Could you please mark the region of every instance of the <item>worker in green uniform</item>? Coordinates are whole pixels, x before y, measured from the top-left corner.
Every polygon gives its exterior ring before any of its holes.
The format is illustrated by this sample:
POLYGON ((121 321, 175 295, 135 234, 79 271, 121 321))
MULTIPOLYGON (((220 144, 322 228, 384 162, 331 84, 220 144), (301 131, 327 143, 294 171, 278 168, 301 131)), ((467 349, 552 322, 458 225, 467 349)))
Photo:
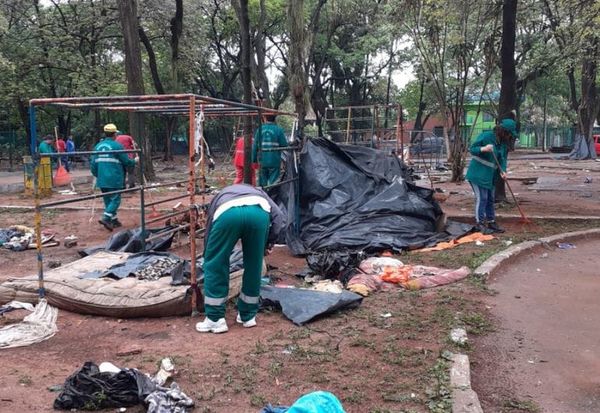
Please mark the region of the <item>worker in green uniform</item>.
POLYGON ((272 151, 272 149, 289 146, 283 129, 275 123, 276 115, 265 115, 266 122, 255 132, 253 142, 253 163, 260 163, 259 178, 259 186, 266 186, 274 184, 279 178, 282 151, 272 151), (260 139, 260 159, 258 159, 258 145, 260 139))
MULTIPOLYGON (((91 157, 90 166, 91 172, 96 179, 96 186, 104 193, 116 191, 124 188, 124 172, 125 168, 134 166, 138 160, 137 156, 133 159, 129 159, 126 153, 112 153, 108 154, 96 154, 91 157)), ((117 218, 117 213, 121 200, 121 194, 111 194, 103 196, 105 209, 102 217, 98 222, 110 231, 122 225, 117 218)), ((114 140, 118 128, 113 124, 108 124, 104 126, 105 138, 95 146, 94 151, 100 152, 105 151, 124 150, 123 146, 114 140)))
POLYGON ((505 232, 502 228, 497 225, 495 218, 495 185, 498 179, 506 179, 507 158, 508 146, 512 138, 516 139, 518 135, 516 131, 516 124, 514 120, 505 118, 491 131, 485 131, 476 138, 470 147, 472 157, 467 171, 466 178, 472 186, 476 198, 475 207, 475 214, 476 224, 479 231, 487 234, 495 232, 505 232))
POLYGON ((258 310, 263 260, 264 255, 276 241, 285 223, 285 217, 277 206, 263 190, 246 184, 236 184, 225 188, 213 198, 208 208, 207 215, 204 245, 204 305, 206 317, 203 321, 196 324, 196 330, 200 332, 224 333, 229 330, 225 318, 225 306, 228 298, 230 258, 233 248, 239 239, 242 243, 244 271, 241 290, 238 300, 238 313, 236 321, 247 328, 256 326, 256 315, 258 310))
POLYGON ((52 145, 54 139, 52 135, 46 135, 43 139, 38 148, 39 155, 40 154, 54 153, 56 152, 53 146, 52 145))

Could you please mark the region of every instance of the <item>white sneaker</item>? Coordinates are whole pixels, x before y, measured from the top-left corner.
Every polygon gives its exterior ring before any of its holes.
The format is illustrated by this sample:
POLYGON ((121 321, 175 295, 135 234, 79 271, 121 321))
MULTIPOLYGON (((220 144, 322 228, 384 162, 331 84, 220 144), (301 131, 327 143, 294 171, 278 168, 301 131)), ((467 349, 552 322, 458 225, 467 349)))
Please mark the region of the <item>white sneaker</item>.
POLYGON ((243 322, 239 313, 238 314, 236 320, 237 323, 242 324, 243 324, 243 327, 248 328, 254 327, 257 325, 256 321, 256 317, 254 317, 249 320, 245 322, 243 322))
POLYGON ((218 333, 224 333, 228 331, 228 327, 225 319, 222 318, 215 322, 206 317, 203 321, 196 324, 196 330, 203 333, 207 332, 218 333))

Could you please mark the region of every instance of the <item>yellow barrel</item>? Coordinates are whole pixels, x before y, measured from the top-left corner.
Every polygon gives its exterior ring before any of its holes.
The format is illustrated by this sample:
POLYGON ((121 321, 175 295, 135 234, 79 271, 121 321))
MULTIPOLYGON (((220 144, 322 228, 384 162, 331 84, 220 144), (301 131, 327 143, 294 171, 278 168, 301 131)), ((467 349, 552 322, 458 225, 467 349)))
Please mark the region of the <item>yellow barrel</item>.
MULTIPOLYGON (((50 157, 41 157, 38 172, 38 188, 40 196, 47 196, 51 195, 52 189, 52 170, 50 157)), ((23 156, 24 184, 26 192, 33 195, 34 185, 34 164, 31 156, 23 156)))

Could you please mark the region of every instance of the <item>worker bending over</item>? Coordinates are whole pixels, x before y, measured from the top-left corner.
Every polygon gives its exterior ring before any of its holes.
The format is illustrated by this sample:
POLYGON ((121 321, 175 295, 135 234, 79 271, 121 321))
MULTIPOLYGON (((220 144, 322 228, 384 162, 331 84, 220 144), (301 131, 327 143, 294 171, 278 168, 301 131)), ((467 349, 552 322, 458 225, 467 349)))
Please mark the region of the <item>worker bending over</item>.
POLYGON ((263 190, 244 184, 236 184, 225 188, 212 200, 208 208, 204 245, 204 303, 206 318, 195 325, 198 332, 224 333, 229 330, 225 318, 225 308, 229 291, 229 269, 231 252, 239 239, 242 244, 244 270, 241 291, 237 302, 238 312, 236 321, 247 328, 256 326, 256 315, 258 311, 262 268, 264 255, 276 241, 285 223, 285 218, 280 210, 263 190))

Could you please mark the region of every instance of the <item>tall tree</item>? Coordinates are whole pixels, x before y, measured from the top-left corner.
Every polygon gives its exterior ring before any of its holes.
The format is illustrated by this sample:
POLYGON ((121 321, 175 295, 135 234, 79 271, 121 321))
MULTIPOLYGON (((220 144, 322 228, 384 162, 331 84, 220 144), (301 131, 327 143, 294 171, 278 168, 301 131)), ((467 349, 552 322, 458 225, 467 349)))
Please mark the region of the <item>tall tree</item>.
POLYGON ((302 138, 305 125, 305 121, 308 109, 307 77, 305 69, 306 57, 306 41, 304 11, 304 0, 288 1, 287 14, 290 41, 289 48, 288 68, 289 74, 289 87, 298 118, 298 134, 302 138))
MULTIPOLYGON (((125 60, 125 70, 127 81, 127 89, 128 95, 144 95, 144 86, 142 68, 141 48, 138 30, 138 19, 137 0, 117 0, 119 15, 123 37, 125 60)), ((129 115, 129 129, 131 134, 137 141, 143 152, 144 160, 145 179, 153 180, 155 176, 151 155, 151 143, 145 131, 143 114, 132 112, 129 115)))
MULTIPOLYGON (((248 0, 232 0, 234 7, 238 14, 240 37, 241 69, 241 73, 244 96, 244 103, 248 104, 252 104, 251 62, 250 63, 251 55, 250 28, 248 9, 248 0)), ((252 171, 251 167, 252 139, 252 126, 250 117, 244 116, 244 182, 250 184, 252 183, 251 175, 252 171)))
MULTIPOLYGON (((516 110, 516 100, 517 96, 516 92, 517 80, 515 57, 516 26, 517 20, 517 0, 504 0, 502 8, 502 37, 500 53, 501 83, 499 106, 499 116, 502 117, 516 110)), ((495 193, 496 202, 506 202, 506 190, 504 180, 500 179, 496 182, 495 193)), ((515 145, 510 145, 511 150, 515 145)))

